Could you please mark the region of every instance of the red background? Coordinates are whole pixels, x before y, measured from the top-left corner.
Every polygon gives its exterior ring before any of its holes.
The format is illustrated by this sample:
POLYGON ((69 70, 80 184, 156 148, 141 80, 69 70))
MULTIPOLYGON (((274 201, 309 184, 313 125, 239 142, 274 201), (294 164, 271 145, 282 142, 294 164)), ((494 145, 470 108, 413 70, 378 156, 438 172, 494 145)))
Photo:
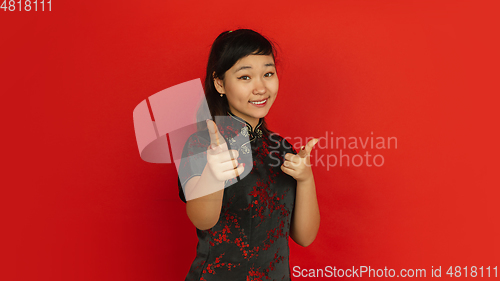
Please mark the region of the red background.
MULTIPOLYGON (((383 154, 385 161, 383 167, 314 167, 322 223, 315 242, 305 249, 291 242, 290 265, 305 268, 368 266, 375 268, 425 268, 429 277, 431 266, 500 266, 499 196, 498 101, 499 26, 497 1, 178 1, 52 1, 52 12, 0 12, 1 34, 0 53, 2 105, 2 122, 1 245, 0 280, 183 280, 194 257, 196 244, 195 229, 186 216, 183 202, 178 198, 175 166, 146 163, 139 158, 131 114, 138 102, 163 89, 196 78, 202 78, 211 43, 220 32, 238 28, 253 28, 279 44, 280 94, 267 119, 271 129, 288 137, 322 137, 327 132, 346 137, 397 137, 398 149, 368 150, 372 154, 383 154)), ((319 150, 319 154, 339 154, 338 149, 319 150)), ((351 155, 365 153, 365 149, 342 151, 351 155)))

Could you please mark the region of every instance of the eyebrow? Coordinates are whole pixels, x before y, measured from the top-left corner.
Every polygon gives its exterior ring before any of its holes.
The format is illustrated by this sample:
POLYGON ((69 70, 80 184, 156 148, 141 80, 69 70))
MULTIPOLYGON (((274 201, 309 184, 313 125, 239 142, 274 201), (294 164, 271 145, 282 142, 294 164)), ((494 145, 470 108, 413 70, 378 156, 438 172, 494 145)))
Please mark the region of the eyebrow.
MULTIPOLYGON (((250 69, 253 67, 249 66, 241 66, 241 67, 234 71, 234 73, 235 73, 241 70, 246 69, 250 69)), ((275 67, 275 64, 273 63, 268 63, 263 66, 267 67, 271 66, 275 67)))

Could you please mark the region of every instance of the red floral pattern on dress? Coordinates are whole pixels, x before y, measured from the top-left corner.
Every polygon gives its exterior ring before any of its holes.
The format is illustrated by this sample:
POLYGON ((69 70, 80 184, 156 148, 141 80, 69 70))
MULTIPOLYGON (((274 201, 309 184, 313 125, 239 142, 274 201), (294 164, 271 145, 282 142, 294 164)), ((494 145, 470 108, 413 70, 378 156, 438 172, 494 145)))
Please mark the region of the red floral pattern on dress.
MULTIPOLYGON (((288 258, 289 249, 288 245, 290 224, 294 205, 296 181, 281 171, 280 166, 283 162, 283 157, 287 152, 295 153, 288 143, 278 136, 269 137, 269 134, 263 134, 252 132, 250 125, 238 118, 233 117, 217 123, 220 133, 228 142, 230 149, 238 149, 244 145, 243 140, 240 136, 242 128, 247 127, 250 140, 249 144, 252 158, 248 164, 253 164, 244 167, 252 167, 244 177, 232 179, 226 182, 219 220, 213 228, 204 231, 197 229, 198 241, 197 254, 186 280, 203 280, 208 281, 231 280, 290 280, 290 270, 288 258)), ((190 153, 199 157, 207 156, 201 152, 207 149, 210 142, 208 134, 198 133, 190 138, 193 146, 186 145, 186 155, 190 153)), ((186 176, 200 172, 204 166, 191 163, 183 163, 182 167, 193 168, 199 170, 186 173, 186 176)), ((242 156, 244 151, 240 150, 239 163, 246 161, 242 156)))

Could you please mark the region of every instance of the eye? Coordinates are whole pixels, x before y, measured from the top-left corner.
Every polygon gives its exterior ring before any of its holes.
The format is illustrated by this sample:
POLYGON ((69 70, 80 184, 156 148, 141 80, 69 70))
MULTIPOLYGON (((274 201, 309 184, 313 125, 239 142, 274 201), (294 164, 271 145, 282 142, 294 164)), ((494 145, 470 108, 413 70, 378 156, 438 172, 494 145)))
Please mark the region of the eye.
POLYGON ((238 77, 238 79, 243 80, 248 80, 251 78, 249 76, 243 75, 245 76, 238 77))
POLYGON ((269 72, 264 75, 266 77, 270 77, 274 75, 274 72, 269 72))

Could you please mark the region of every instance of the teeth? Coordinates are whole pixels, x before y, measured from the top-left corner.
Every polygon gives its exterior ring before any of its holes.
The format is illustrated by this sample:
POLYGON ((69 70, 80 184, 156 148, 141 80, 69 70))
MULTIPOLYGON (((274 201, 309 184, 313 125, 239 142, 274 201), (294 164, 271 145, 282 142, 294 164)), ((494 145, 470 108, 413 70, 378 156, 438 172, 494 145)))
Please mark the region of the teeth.
POLYGON ((264 100, 260 102, 250 102, 253 104, 262 104, 266 102, 267 100, 268 99, 264 100))

